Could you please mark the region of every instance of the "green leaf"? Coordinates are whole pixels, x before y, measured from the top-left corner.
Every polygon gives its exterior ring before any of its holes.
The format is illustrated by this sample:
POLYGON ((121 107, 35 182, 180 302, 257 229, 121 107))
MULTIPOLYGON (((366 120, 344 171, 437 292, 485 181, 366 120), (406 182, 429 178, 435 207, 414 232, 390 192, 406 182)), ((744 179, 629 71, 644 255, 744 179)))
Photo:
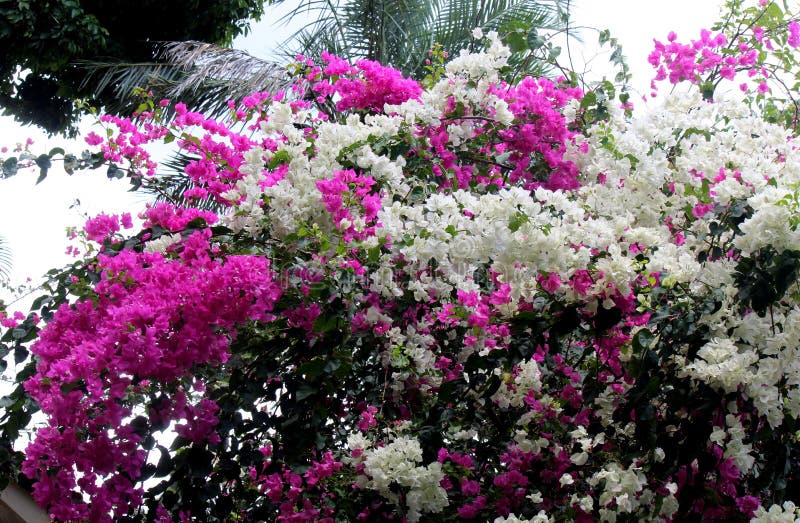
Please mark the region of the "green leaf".
POLYGON ((713 100, 713 97, 715 88, 714 84, 710 82, 706 82, 701 85, 700 88, 703 99, 707 101, 713 100))
POLYGON ((510 231, 515 232, 519 230, 521 226, 529 221, 529 217, 525 214, 521 212, 516 212, 509 220, 508 226, 510 231))
POLYGON ((641 352, 650 348, 650 346, 654 337, 653 333, 647 329, 640 329, 636 334, 633 339, 633 347, 636 352, 641 352))
POLYGON ((534 51, 538 49, 544 45, 545 40, 539 36, 537 30, 534 28, 532 28, 527 36, 526 42, 529 49, 534 51))
POLYGON ((342 362, 337 359, 328 359, 325 365, 324 372, 331 374, 335 372, 342 367, 342 362))
POLYGON ((367 254, 368 261, 371 263, 376 263, 379 261, 381 252, 381 246, 376 246, 368 249, 367 254))
POLYGON ((88 151, 85 151, 87 157, 92 169, 96 169, 103 165, 105 161, 104 153, 100 152, 92 153, 88 153, 88 151))
POLYGON ((64 154, 63 165, 65 171, 68 175, 72 175, 78 167, 79 163, 78 159, 75 155, 71 154, 64 154))
POLYGON ((306 380, 313 381, 322 374, 325 370, 327 363, 325 359, 321 357, 318 357, 310 361, 299 366, 297 370, 298 374, 302 375, 306 380))
POLYGON ((638 421, 645 421, 654 420, 656 413, 655 408, 651 404, 647 404, 641 408, 636 410, 636 417, 638 421))
POLYGON ((42 154, 35 159, 36 165, 43 169, 48 169, 53 165, 49 156, 45 154, 42 154))
POLYGON ((27 349, 22 345, 18 345, 14 351, 14 361, 16 365, 20 364, 27 358, 29 353, 27 349))
POLYGON ((780 2, 770 2, 768 6, 764 11, 760 24, 768 27, 777 25, 783 21, 783 12, 778 4, 780 2))
POLYGON ((327 332, 336 328, 339 326, 339 320, 338 316, 334 315, 329 315, 321 314, 315 321, 312 329, 314 333, 315 332, 322 333, 327 332))
POLYGON ((597 95, 592 91, 588 91, 581 100, 580 107, 585 110, 597 104, 597 95))
POLYGON ((9 396, 4 396, 0 397, 0 409, 6 409, 11 406, 16 402, 16 399, 9 396))
POLYGON ((273 170, 283 164, 287 163, 291 161, 291 155, 286 149, 282 149, 274 153, 272 157, 267 164, 267 169, 273 170))
POLYGON ((18 161, 16 157, 9 157, 4 161, 2 165, 3 177, 7 178, 16 174, 18 170, 18 161))
POLYGON ((160 458, 157 465, 154 473, 155 477, 164 477, 168 475, 174 465, 173 460, 168 450, 160 445, 157 447, 161 454, 160 458))
POLYGON ((512 53, 518 53, 526 50, 528 47, 526 39, 523 35, 517 32, 511 32, 505 37, 504 42, 509 48, 512 53))
POLYGON ((304 400, 309 397, 314 395, 318 390, 308 384, 302 384, 296 392, 296 399, 298 402, 304 400))
POLYGON ((138 435, 143 438, 149 432, 150 428, 150 424, 148 419, 144 416, 138 416, 129 422, 129 427, 138 435))
POLYGON ((124 177, 124 171, 112 163, 113 164, 109 164, 106 175, 108 179, 120 179, 124 177))

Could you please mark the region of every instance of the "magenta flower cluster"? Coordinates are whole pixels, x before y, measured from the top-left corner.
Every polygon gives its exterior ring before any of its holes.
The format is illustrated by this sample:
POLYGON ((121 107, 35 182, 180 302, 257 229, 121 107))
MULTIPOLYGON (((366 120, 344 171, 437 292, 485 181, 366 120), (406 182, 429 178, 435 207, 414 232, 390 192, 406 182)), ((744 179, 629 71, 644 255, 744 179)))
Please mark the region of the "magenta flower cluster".
MULTIPOLYGON (((33 496, 42 506, 49 506, 53 517, 62 521, 105 521, 110 513, 124 513, 141 501, 141 487, 135 486, 146 456, 131 420, 141 413, 164 426, 176 421, 176 432, 196 441, 215 438, 216 405, 208 399, 193 400, 201 385, 194 382, 192 370, 199 365, 220 365, 228 359, 227 348, 239 325, 249 321, 269 321, 272 308, 282 291, 274 279, 267 258, 243 255, 220 257, 218 248, 210 243, 210 229, 188 233, 174 256, 125 250, 114 256, 98 255, 96 268, 101 280, 94 286, 94 299, 62 305, 31 349, 39 361, 38 372, 25 386, 48 417, 48 426, 39 430, 27 450, 23 471, 36 481, 33 496), (164 394, 165 400, 149 412, 136 412, 136 404, 144 392, 164 394), (70 500, 65 494, 78 487, 92 502, 70 500)), ((170 210, 164 203, 149 210, 148 219, 180 233, 180 215, 203 215, 190 209, 170 210)), ((87 229, 96 238, 105 239, 115 228, 112 217, 91 220, 87 229)))
MULTIPOLYGON (((731 42, 722 32, 713 33, 707 29, 701 30, 700 38, 687 44, 679 42, 675 32, 670 32, 665 43, 654 39, 654 49, 648 57, 649 62, 656 70, 656 75, 651 82, 654 97, 657 90, 656 82, 667 80, 673 85, 685 81, 696 83, 709 82, 713 84, 720 79, 734 81, 738 73, 745 73, 754 85, 743 82, 739 86, 742 92, 755 91, 763 95, 771 90, 767 81, 774 73, 773 67, 768 68, 759 57, 759 52, 775 50, 776 44, 765 33, 765 28, 755 24, 748 38, 743 35, 731 42)), ((789 20, 786 30, 786 52, 790 52, 800 46, 800 24, 795 20, 789 20)))
POLYGON ((318 78, 322 72, 326 76, 313 84, 313 89, 322 98, 337 95, 336 108, 339 112, 354 109, 363 109, 377 111, 382 111, 385 104, 398 104, 410 99, 417 98, 422 93, 422 89, 416 81, 404 77, 398 70, 370 60, 359 60, 353 65, 340 58, 324 52, 321 59, 327 64, 323 68, 315 67, 309 73, 309 78, 318 78))

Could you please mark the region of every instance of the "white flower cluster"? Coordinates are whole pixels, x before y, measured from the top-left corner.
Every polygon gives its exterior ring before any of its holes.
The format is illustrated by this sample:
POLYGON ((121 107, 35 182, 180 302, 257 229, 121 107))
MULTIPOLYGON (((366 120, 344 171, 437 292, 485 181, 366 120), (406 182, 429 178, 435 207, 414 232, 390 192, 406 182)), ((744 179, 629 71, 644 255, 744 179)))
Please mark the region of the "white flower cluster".
POLYGON ((724 457, 733 459, 734 463, 739 471, 744 474, 749 473, 753 467, 755 459, 752 455, 752 445, 745 443, 746 434, 742 425, 734 413, 725 416, 725 427, 721 427, 715 426, 709 439, 712 442, 724 448, 724 457))
POLYGON ((494 520, 494 523, 550 523, 555 520, 546 514, 544 510, 540 510, 532 519, 524 519, 520 518, 513 514, 509 514, 508 516, 504 517, 499 517, 494 520))
MULTIPOLYGON (((617 403, 621 395, 618 388, 616 389, 610 385, 607 385, 598 395, 594 402, 595 409, 595 414, 600 422, 605 427, 611 426, 614 423, 613 418, 613 414, 617 407, 617 403)), ((625 389, 630 388, 623 385, 625 389)))
MULTIPOLYGON (((708 326, 712 337, 693 361, 687 361, 683 373, 725 392, 743 391, 773 428, 781 424, 785 412, 800 413, 800 375, 798 371, 796 342, 800 333, 790 317, 798 319, 796 295, 788 295, 764 319, 753 313, 742 315, 735 310, 738 290, 734 278, 737 262, 726 257, 700 264, 697 256, 709 248, 712 222, 721 208, 739 202, 754 212, 739 225, 739 233, 724 229, 716 242, 737 247, 746 258, 767 245, 777 251, 800 249, 798 190, 800 167, 796 152, 798 145, 782 127, 769 124, 749 113, 746 107, 735 102, 704 103, 698 96, 669 97, 663 106, 627 120, 616 110, 609 122, 599 124, 587 133, 588 153, 575 153, 573 158, 587 180, 580 191, 587 208, 595 217, 627 216, 628 228, 619 235, 618 246, 639 236, 648 249, 646 271, 661 274, 661 285, 688 284, 695 298, 715 291, 722 300, 721 308, 703 313, 700 322, 708 326), (681 241, 676 241, 675 231, 681 233, 681 241)), ((602 261, 602 271, 612 271, 625 261, 618 257, 616 262, 602 261)))
POLYGON ((172 234, 164 234, 157 238, 147 241, 144 247, 144 252, 152 253, 155 252, 165 253, 172 245, 176 245, 182 241, 182 236, 176 232, 172 234))
MULTIPOLYGON (((780 360, 772 357, 760 357, 758 352, 747 346, 738 346, 730 339, 714 338, 698 351, 698 358, 684 367, 682 371, 685 375, 693 377, 727 393, 734 392, 741 389, 752 400, 758 412, 764 415, 773 428, 781 425, 784 415, 781 393, 777 385, 786 375, 780 360)), ((792 398, 797 398, 798 375, 795 370, 789 393, 792 398)), ((796 407, 793 403, 791 412, 795 412, 796 407)))
POLYGON ((422 462, 422 451, 418 440, 409 437, 401 436, 383 446, 372 447, 368 441, 359 435, 352 435, 348 442, 351 450, 358 449, 362 451, 360 458, 353 460, 354 464, 363 463, 365 475, 358 476, 357 483, 359 487, 375 490, 390 502, 396 504, 400 503, 400 496, 391 488, 396 485, 404 488, 407 520, 411 523, 417 522, 423 513, 439 513, 449 504, 446 491, 439 484, 444 477, 440 463, 435 462, 425 466, 418 465, 422 462))
MULTIPOLYGON (((461 50, 459 55, 447 63, 446 70, 452 76, 464 76, 469 79, 478 80, 488 76, 493 83, 497 82, 497 72, 506 65, 511 54, 509 48, 503 45, 496 31, 490 31, 486 35, 490 45, 486 51, 471 53, 466 50, 461 50)), ((483 36, 482 32, 477 35, 483 36)))
MULTIPOLYGON (((505 383, 501 385, 492 398, 501 408, 518 407, 523 407, 525 399, 529 391, 534 391, 539 392, 541 389, 541 372, 537 363, 533 358, 529 360, 522 362, 517 365, 517 373, 512 377, 509 376, 505 383)), ((501 369, 496 369, 495 374, 499 375, 503 374, 501 369)))
POLYGON ((754 374, 752 366, 758 362, 758 355, 748 350, 740 351, 732 339, 722 338, 714 338, 703 346, 697 353, 698 358, 684 368, 686 374, 707 383, 713 387, 721 389, 726 393, 735 392, 741 384, 749 383, 754 374))
POLYGON ((585 465, 589 458, 589 454, 593 449, 594 447, 601 446, 605 441, 605 433, 601 432, 594 437, 590 437, 585 427, 581 426, 569 433, 574 443, 579 445, 580 451, 572 454, 570 457, 570 461, 577 466, 581 466, 585 465))
MULTIPOLYGON (((646 487, 647 478, 639 467, 632 465, 625 469, 618 464, 612 462, 596 473, 588 481, 589 485, 598 489, 602 483, 602 492, 598 500, 600 507, 599 513, 601 521, 615 522, 619 514, 629 514, 639 516, 641 520, 646 519, 657 495, 646 487)), ((674 495, 677 491, 677 484, 670 483, 665 486, 669 494, 661 499, 662 505, 658 514, 652 514, 652 521, 660 521, 663 517, 668 518, 678 510, 678 503, 674 495)))
MULTIPOLYGON (((594 212, 608 217, 620 212, 633 214, 633 223, 641 227, 652 227, 663 232, 664 220, 669 217, 677 227, 687 225, 683 211, 698 204, 701 196, 709 191, 715 202, 727 206, 732 200, 745 200, 758 212, 743 225, 745 234, 737 238, 737 246, 746 250, 771 242, 777 242, 779 246, 797 245, 797 236, 786 227, 789 210, 775 205, 799 179, 800 164, 789 160, 793 145, 784 129, 747 114, 744 106, 733 102, 705 103, 696 96, 668 97, 663 107, 644 113, 631 121, 626 121, 621 113, 607 123, 600 124, 588 132, 588 154, 575 154, 573 160, 579 165, 584 176, 592 182, 601 174, 605 183, 587 183, 582 189, 584 199, 594 212), (778 185, 774 190, 767 187, 768 178, 778 185), (766 229, 767 235, 759 236, 766 229)), ((697 220, 697 231, 689 227, 685 245, 652 261, 654 269, 664 270, 679 281, 690 281, 695 272, 681 254, 701 247, 708 227, 704 220, 697 220)), ((667 240, 650 245, 666 249, 667 240)))
MULTIPOLYGON (((373 137, 396 136, 404 122, 398 116, 369 115, 362 119, 353 114, 345 123, 321 122, 316 127, 317 134, 312 138, 301 135, 282 146, 281 151, 289 154, 289 169, 284 179, 269 187, 262 188, 264 163, 274 155, 257 147, 244 156, 248 163, 240 169, 247 175, 223 196, 234 204, 232 212, 225 217, 225 224, 235 231, 245 231, 255 235, 270 226, 272 236, 278 239, 297 231, 301 225, 316 223, 329 235, 334 234, 334 225, 321 203, 321 195, 316 183, 332 176, 333 171, 344 168, 337 159, 344 149, 373 137), (309 148, 314 150, 314 156, 306 155, 309 148)), ((353 152, 351 160, 363 168, 369 169, 374 178, 381 182, 387 202, 396 194, 406 194, 409 189, 401 171, 406 161, 401 157, 393 159, 375 153, 366 145, 353 152)), ((265 134, 270 137, 278 130, 284 134, 295 127, 290 123, 282 123, 288 117, 292 123, 302 123, 308 117, 305 112, 284 114, 285 110, 276 111, 275 117, 280 119, 281 129, 275 129, 276 122, 264 127, 265 134)))
MULTIPOLYGON (((446 279, 444 286, 439 280, 419 284, 426 291, 476 290, 471 278, 477 265, 489 263, 511 287, 512 304, 521 298, 532 299, 539 288, 535 278, 542 273, 554 273, 567 281, 576 270, 588 267, 594 249, 606 253, 596 264, 599 278, 588 292, 599 292, 609 284, 626 294, 638 274, 633 255, 617 246, 619 236, 633 236, 643 231, 631 229, 631 222, 625 214, 608 219, 587 217, 582 204, 569 199, 562 193, 539 189, 533 194, 521 188, 508 188, 493 194, 478 195, 465 191, 432 195, 420 206, 396 202, 379 213, 383 233, 393 238, 412 237, 414 242, 396 244, 397 251, 408 264, 404 269, 412 279, 433 259, 446 279)), ((390 285, 381 290, 386 296, 396 292, 390 285)), ((383 257, 387 262, 395 258, 393 254, 383 257)))
POLYGON ((790 501, 786 501, 781 505, 777 504, 773 504, 768 510, 763 507, 759 507, 750 521, 752 523, 800 523, 800 508, 790 501))
POLYGON ((746 255, 754 252, 761 248, 770 246, 779 252, 788 249, 797 250, 800 246, 800 230, 791 226, 792 217, 797 215, 798 208, 792 208, 789 202, 793 202, 797 198, 796 189, 789 187, 767 187, 758 194, 748 199, 748 203, 755 209, 754 214, 740 225, 743 235, 736 238, 735 245, 746 255))
MULTIPOLYGON (((385 112, 400 115, 409 123, 421 123, 427 125, 438 125, 449 103, 462 103, 469 107, 491 108, 492 112, 490 119, 504 125, 511 124, 513 117, 506 101, 491 93, 490 88, 499 82, 499 70, 505 66, 510 56, 510 50, 501 43, 496 32, 490 31, 486 36, 490 45, 485 51, 470 53, 464 50, 446 65, 446 75, 430 89, 423 92, 419 100, 411 99, 399 105, 385 105, 385 112)), ((451 126, 448 131, 453 133, 453 138, 461 145, 469 128, 465 123, 461 130, 451 126)))

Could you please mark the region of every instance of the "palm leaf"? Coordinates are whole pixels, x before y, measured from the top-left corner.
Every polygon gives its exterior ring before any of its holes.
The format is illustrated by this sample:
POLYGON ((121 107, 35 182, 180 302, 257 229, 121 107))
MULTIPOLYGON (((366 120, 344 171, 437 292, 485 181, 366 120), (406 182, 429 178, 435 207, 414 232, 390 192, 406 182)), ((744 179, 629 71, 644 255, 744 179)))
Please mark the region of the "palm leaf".
MULTIPOLYGON (((525 0, 453 0, 440 2, 439 16, 432 29, 435 40, 442 45, 445 50, 452 53, 469 46, 471 42, 471 28, 480 27, 485 31, 494 30, 504 39, 511 30, 522 27, 540 30, 562 30, 568 21, 563 18, 565 1, 553 0, 548 2, 525 0)), ((524 52, 512 57, 511 64, 519 66, 530 52, 524 52)), ((542 69, 521 72, 524 74, 539 74, 542 69)))
POLYGON ((179 82, 173 82, 167 94, 170 98, 183 100, 188 96, 193 99, 202 100, 206 109, 227 107, 227 100, 239 100, 256 91, 274 91, 288 87, 290 80, 285 67, 277 63, 260 59, 240 50, 228 48, 201 42, 167 42, 163 48, 163 58, 186 72, 179 82), (226 92, 228 96, 220 98, 203 94, 208 88, 217 93, 226 92))
MULTIPOLYGON (((324 49, 351 60, 362 58, 373 59, 397 68, 409 76, 419 77, 423 75, 427 51, 437 42, 451 54, 471 45, 471 30, 476 27, 497 31, 502 35, 512 27, 524 27, 560 30, 566 25, 564 6, 568 5, 567 0, 390 0, 305 0, 289 17, 315 15, 314 21, 307 24, 297 32, 283 45, 284 55, 293 56, 299 53, 317 58, 324 49)), ((523 53, 512 60, 512 65, 523 64, 530 53, 523 53)), ((541 72, 544 66, 527 61, 535 66, 531 72, 541 72)))
MULTIPOLYGON (((302 0, 286 21, 302 15, 310 20, 282 46, 283 54, 291 59, 299 53, 318 58, 322 51, 327 50, 351 60, 366 58, 396 67, 408 75, 419 77, 424 73, 426 53, 436 42, 451 54, 471 44, 471 29, 476 27, 503 32, 513 23, 537 28, 559 29, 566 23, 561 15, 567 0, 302 0)), ((242 51, 200 42, 165 42, 152 62, 136 63, 108 62, 84 62, 78 65, 90 71, 83 84, 93 83, 98 98, 117 100, 104 107, 107 111, 124 114, 134 111, 140 101, 133 96, 137 87, 152 91, 155 97, 182 101, 192 109, 218 116, 227 110, 227 101, 239 99, 255 91, 273 91, 287 87, 288 79, 283 68, 275 62, 262 60, 242 51), (102 93, 114 95, 100 97, 102 93)), ((512 65, 525 63, 525 55, 512 59, 512 65)))
POLYGON ((4 237, 0 237, 0 280, 8 280, 10 275, 10 271, 12 266, 12 259, 11 252, 7 242, 4 237))
POLYGON ((165 85, 181 77, 182 71, 177 67, 167 63, 151 62, 141 62, 133 63, 108 60, 110 61, 86 61, 76 62, 76 66, 84 69, 87 73, 80 87, 82 89, 91 85, 95 97, 99 100, 106 100, 102 110, 110 113, 128 115, 135 111, 141 100, 135 96, 136 89, 140 88, 154 91, 154 96, 161 95, 165 85))
POLYGON ((193 182, 185 172, 186 166, 197 157, 181 152, 177 152, 169 159, 161 163, 160 167, 165 170, 157 173, 154 177, 144 180, 141 187, 144 191, 153 195, 157 201, 165 201, 180 206, 190 206, 217 212, 221 211, 222 207, 212 196, 201 200, 194 200, 190 202, 183 197, 184 192, 194 186, 193 182))
POLYGON ((281 45, 282 54, 291 59, 298 53, 314 57, 326 50, 350 60, 366 58, 397 66, 397 61, 388 57, 406 56, 400 50, 404 44, 414 41, 414 36, 422 33, 422 29, 431 25, 431 2, 420 0, 303 0, 298 8, 284 18, 283 22, 288 22, 300 16, 314 20, 305 24, 281 45), (413 27, 421 28, 414 31, 408 31, 413 27))
POLYGON ((227 112, 227 101, 240 99, 256 91, 272 91, 286 87, 288 83, 288 77, 284 68, 276 63, 260 59, 242 51, 196 41, 163 43, 155 61, 135 63, 111 62, 84 62, 77 64, 88 71, 84 85, 93 84, 95 94, 99 97, 102 93, 111 92, 116 102, 103 107, 106 111, 122 114, 131 114, 141 102, 135 95, 137 88, 148 90, 158 99, 164 98, 185 103, 191 109, 204 112, 211 116, 227 112))

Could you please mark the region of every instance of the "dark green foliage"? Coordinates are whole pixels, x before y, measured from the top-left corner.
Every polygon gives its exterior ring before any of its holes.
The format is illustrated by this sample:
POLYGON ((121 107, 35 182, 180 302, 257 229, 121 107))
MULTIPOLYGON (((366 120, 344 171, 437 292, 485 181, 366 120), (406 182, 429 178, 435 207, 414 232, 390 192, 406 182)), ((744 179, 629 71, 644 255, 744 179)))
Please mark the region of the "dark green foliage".
POLYGON ((750 308, 758 314, 763 317, 774 304, 782 299, 791 286, 795 285, 800 267, 800 251, 794 251, 786 250, 780 253, 771 248, 762 248, 754 257, 744 258, 736 265, 736 279, 739 290, 739 297, 743 308, 750 308))
POLYGON ((81 61, 102 60, 116 62, 152 62, 155 58, 156 44, 163 41, 196 40, 228 45, 234 37, 246 31, 248 18, 259 18, 263 11, 263 3, 259 0, 187 0, 180 2, 149 0, 130 2, 122 0, 23 0, 0 2, 0 48, 4 50, 0 63, 0 107, 21 123, 39 125, 52 134, 61 132, 76 133, 75 124, 83 110, 77 100, 88 100, 91 105, 106 106, 116 98, 112 85, 98 94, 91 85, 86 85, 87 70, 76 64, 81 61))
MULTIPOLYGON (((63 168, 67 174, 71 176, 77 171, 100 168, 107 165, 107 178, 121 178, 126 175, 125 171, 112 164, 107 164, 102 152, 98 151, 93 153, 87 150, 83 151, 80 157, 70 153, 66 153, 64 149, 57 147, 37 156, 27 151, 23 152, 18 156, 13 156, 5 158, 0 158, 0 179, 8 178, 33 167, 38 169, 37 185, 47 177, 49 170, 53 165, 53 161, 63 162, 63 168)), ((135 190, 142 182, 129 174, 127 175, 132 178, 131 182, 135 190)), ((4 262, 4 252, 1 240, 0 243, 0 268, 4 262)), ((5 262, 11 262, 9 257, 5 262)))

